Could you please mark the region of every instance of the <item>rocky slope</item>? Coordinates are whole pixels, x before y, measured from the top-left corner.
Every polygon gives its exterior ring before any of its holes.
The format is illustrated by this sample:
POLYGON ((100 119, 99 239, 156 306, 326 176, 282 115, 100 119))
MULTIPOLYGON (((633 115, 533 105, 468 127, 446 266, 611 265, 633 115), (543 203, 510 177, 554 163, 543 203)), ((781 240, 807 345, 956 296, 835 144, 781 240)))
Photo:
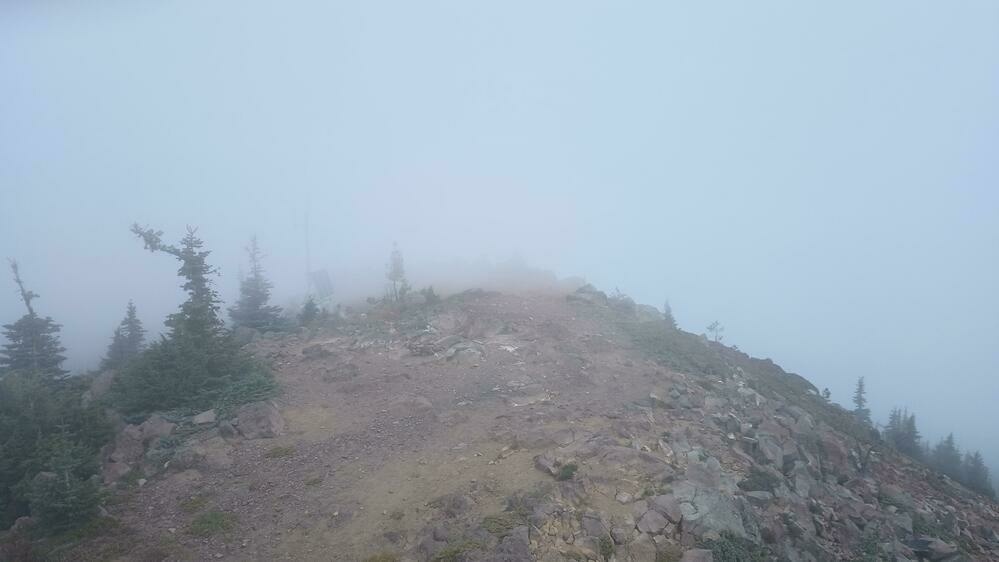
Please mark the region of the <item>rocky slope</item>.
POLYGON ((166 414, 123 429, 106 455, 105 476, 119 488, 107 514, 120 524, 62 555, 67 559, 174 560, 522 561, 807 560, 999 560, 999 507, 887 449, 838 407, 824 403, 805 379, 701 337, 669 329, 652 310, 586 289, 570 294, 511 295, 471 291, 434 306, 412 305, 403 313, 379 307, 349 313, 336 327, 281 337, 257 337, 248 347, 273 365, 284 392, 279 398, 231 412, 207 412, 196 418, 166 414))

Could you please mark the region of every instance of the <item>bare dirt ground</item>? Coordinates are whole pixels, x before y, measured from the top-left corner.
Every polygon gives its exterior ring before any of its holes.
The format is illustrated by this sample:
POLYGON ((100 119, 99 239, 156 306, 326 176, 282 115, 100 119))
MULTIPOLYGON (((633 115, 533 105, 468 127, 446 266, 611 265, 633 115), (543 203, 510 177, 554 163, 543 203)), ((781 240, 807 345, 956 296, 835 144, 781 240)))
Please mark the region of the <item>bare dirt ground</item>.
POLYGON ((388 320, 378 331, 359 334, 325 332, 257 342, 254 352, 271 361, 284 392, 276 401, 286 421, 286 434, 274 439, 231 441, 231 466, 223 470, 192 469, 153 479, 134 493, 121 513, 147 552, 132 552, 129 557, 261 560, 361 560, 380 551, 407 551, 416 534, 440 516, 434 501, 456 494, 473 498, 475 510, 485 514, 501 511, 506 496, 552 478, 534 468, 531 447, 511 448, 514 436, 529 434, 533 428, 571 429, 606 423, 606 416, 628 403, 648 395, 653 375, 662 369, 630 353, 605 326, 575 313, 562 295, 509 296, 491 293, 470 295, 431 318, 435 338, 458 334, 481 344, 482 357, 460 360, 414 355, 388 320), (185 532, 193 516, 191 503, 236 515, 234 529, 203 540, 185 532), (273 455, 277 447, 285 447, 285 456, 273 455))

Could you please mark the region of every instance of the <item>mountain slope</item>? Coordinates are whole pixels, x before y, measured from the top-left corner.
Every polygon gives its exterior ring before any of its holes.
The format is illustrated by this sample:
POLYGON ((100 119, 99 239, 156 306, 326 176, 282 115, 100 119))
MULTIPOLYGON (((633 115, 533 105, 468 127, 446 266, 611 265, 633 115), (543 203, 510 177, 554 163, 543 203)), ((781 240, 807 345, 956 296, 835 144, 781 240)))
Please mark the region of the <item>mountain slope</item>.
MULTIPOLYGON (((703 558, 711 550, 715 560, 973 559, 999 561, 999 514, 995 505, 886 448, 842 409, 825 403, 806 379, 699 336, 669 329, 651 309, 584 288, 576 293, 513 295, 475 291, 458 294, 435 306, 413 305, 403 312, 380 306, 350 313, 335 327, 281 337, 257 337, 248 347, 273 365, 284 392, 272 412, 267 405, 231 416, 175 417, 124 428, 144 444, 127 468, 141 467, 149 480, 125 489, 108 511, 121 525, 63 554, 66 559, 179 560, 589 560, 648 561, 703 558)), ((116 447, 135 446, 120 436, 116 447)))

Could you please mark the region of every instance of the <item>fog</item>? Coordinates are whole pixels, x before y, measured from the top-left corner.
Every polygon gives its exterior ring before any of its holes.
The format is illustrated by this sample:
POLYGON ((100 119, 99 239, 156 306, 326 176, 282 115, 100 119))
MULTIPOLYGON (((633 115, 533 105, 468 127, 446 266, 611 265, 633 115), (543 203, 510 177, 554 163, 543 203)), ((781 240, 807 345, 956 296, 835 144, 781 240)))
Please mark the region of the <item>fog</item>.
MULTIPOLYGON (((999 158, 999 3, 855 2, 807 6, 799 2, 689 6, 677 4, 398 2, 42 2, 0 1, 0 256, 17 258, 27 285, 41 295, 36 308, 62 323, 69 368, 94 368, 130 298, 151 330, 182 301, 172 258, 147 252, 129 230, 132 221, 164 230, 166 240, 179 240, 187 225, 196 226, 221 273, 217 286, 231 303, 250 236, 258 236, 279 305, 293 302, 305 292, 306 236, 313 269, 327 268, 341 302, 382 293, 384 266, 394 242, 399 244, 417 287, 433 282, 476 283, 492 267, 513 261, 588 281, 659 307, 668 297, 681 328, 700 333, 715 319, 725 325, 726 342, 803 375, 847 405, 857 376, 866 376, 873 415, 884 423, 892 406, 909 407, 932 442, 953 430, 963 448, 981 448, 994 468, 999 462, 991 415, 999 390, 999 158)), ((13 284, 4 273, 0 320, 11 323, 24 313, 13 284)))

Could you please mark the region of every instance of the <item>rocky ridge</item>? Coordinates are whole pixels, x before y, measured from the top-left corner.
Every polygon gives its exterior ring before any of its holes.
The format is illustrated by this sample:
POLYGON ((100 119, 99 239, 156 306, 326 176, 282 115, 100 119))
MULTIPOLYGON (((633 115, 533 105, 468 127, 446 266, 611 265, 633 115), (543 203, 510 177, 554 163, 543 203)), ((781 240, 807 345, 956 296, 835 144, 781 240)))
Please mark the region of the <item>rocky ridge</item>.
POLYGON ((233 559, 237 560, 592 561, 739 560, 999 560, 999 507, 887 448, 837 406, 825 403, 807 380, 705 338, 668 328, 654 310, 586 288, 568 295, 466 292, 433 307, 413 305, 403 312, 385 306, 350 312, 333 328, 280 337, 255 337, 248 347, 273 365, 285 392, 275 400, 250 404, 232 412, 153 416, 139 424, 124 425, 105 454, 104 478, 125 491, 108 512, 122 527, 73 551, 79 558, 113 552, 121 560, 233 559), (192 532, 192 520, 207 513, 231 514, 229 526, 214 535, 192 532))

